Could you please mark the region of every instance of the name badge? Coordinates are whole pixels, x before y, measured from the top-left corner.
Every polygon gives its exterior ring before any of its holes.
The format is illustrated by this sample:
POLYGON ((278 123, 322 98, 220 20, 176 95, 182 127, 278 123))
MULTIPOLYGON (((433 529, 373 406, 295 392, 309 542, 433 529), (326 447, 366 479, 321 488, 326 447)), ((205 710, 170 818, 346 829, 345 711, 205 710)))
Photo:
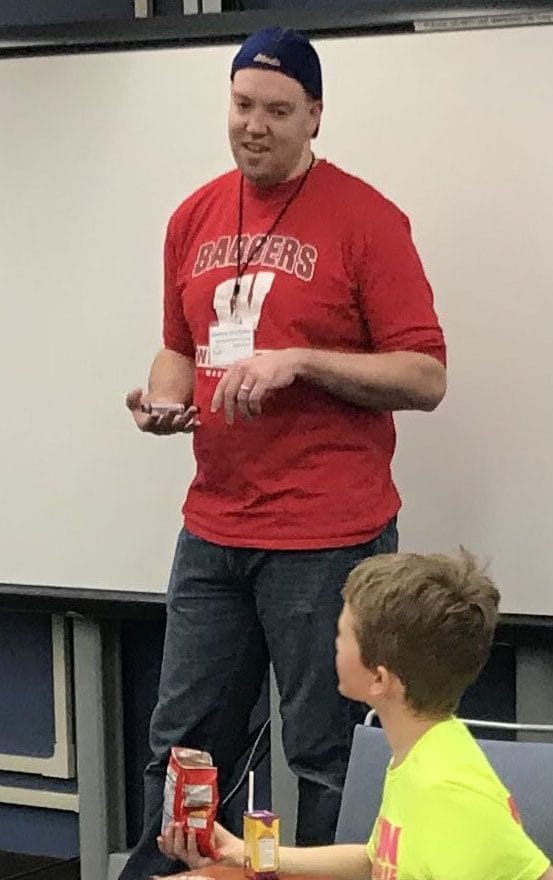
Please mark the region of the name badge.
POLYGON ((254 329, 252 324, 229 323, 214 324, 209 327, 209 356, 210 366, 219 367, 227 367, 239 360, 254 356, 254 329))

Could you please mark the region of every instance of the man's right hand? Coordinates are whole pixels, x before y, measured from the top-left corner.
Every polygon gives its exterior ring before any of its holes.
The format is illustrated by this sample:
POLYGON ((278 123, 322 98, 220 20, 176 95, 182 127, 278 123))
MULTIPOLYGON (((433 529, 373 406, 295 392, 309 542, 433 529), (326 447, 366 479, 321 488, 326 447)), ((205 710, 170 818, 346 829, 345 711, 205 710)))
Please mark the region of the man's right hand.
POLYGON ((196 406, 191 406, 182 413, 169 413, 162 415, 156 415, 143 411, 142 407, 150 403, 168 404, 176 402, 158 398, 152 399, 151 395, 143 393, 142 389, 138 388, 126 394, 126 406, 131 412, 137 426, 142 432, 160 435, 167 435, 179 433, 191 433, 201 424, 197 418, 198 410, 196 406))

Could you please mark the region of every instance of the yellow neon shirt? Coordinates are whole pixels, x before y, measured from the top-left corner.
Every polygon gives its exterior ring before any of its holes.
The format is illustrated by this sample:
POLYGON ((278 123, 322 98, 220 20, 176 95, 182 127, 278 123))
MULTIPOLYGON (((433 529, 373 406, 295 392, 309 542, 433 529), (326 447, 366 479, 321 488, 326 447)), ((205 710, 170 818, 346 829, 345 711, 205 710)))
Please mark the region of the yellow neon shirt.
POLYGON ((478 744, 462 722, 454 717, 437 724, 425 733, 398 767, 387 770, 380 812, 367 846, 367 852, 372 864, 371 880, 538 880, 548 869, 550 861, 529 838, 522 828, 513 799, 498 778, 478 744))

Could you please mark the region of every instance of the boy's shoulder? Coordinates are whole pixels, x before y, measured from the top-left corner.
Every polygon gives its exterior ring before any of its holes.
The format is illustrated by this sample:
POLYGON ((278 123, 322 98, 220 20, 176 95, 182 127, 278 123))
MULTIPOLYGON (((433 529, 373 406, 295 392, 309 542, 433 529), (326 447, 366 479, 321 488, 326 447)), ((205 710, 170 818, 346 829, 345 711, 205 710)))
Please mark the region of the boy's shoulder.
POLYGON ((485 877, 489 880, 512 877, 522 880, 537 880, 547 869, 549 861, 524 832, 513 798, 498 777, 481 748, 462 722, 452 719, 434 726, 419 741, 407 757, 404 766, 399 765, 394 783, 386 789, 379 819, 369 849, 377 864, 401 842, 397 877, 425 877, 431 880, 454 876, 462 880, 485 877))
POLYGON ((453 718, 436 726, 421 744, 412 767, 412 780, 426 812, 452 814, 469 809, 476 815, 497 809, 508 811, 514 816, 514 806, 510 793, 496 773, 479 744, 464 724, 458 718, 453 718))
POLYGON ((411 758, 414 767, 423 769, 425 773, 432 779, 435 775, 438 781, 444 774, 448 776, 458 768, 466 769, 467 764, 483 769, 493 771, 487 758, 476 740, 462 721, 455 716, 433 725, 413 748, 411 758))
POLYGON ((426 782, 419 791, 417 812, 409 811, 404 826, 397 834, 404 834, 405 873, 399 871, 397 877, 424 876, 432 880, 455 876, 459 880, 472 880, 476 877, 484 877, 488 880, 502 880, 507 877, 515 877, 519 880, 539 880, 549 867, 549 860, 524 831, 513 799, 493 771, 466 778, 456 773, 426 782))
POLYGON ((471 792, 476 796, 481 795, 505 802, 509 795, 477 741, 459 719, 453 718, 438 724, 426 734, 413 750, 409 770, 409 784, 418 791, 420 797, 444 804, 451 800, 458 799, 462 790, 466 795, 471 792))

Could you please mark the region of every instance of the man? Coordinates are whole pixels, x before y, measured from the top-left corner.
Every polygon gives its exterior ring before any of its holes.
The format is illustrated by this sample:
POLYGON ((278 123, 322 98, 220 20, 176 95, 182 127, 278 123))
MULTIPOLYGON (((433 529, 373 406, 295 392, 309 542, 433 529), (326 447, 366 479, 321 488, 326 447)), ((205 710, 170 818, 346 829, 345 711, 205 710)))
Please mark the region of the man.
POLYGON ((137 388, 126 400, 140 430, 160 434, 193 432, 197 472, 184 506, 186 527, 179 538, 168 593, 167 629, 158 703, 151 722, 151 743, 155 758, 145 772, 145 822, 143 836, 121 878, 137 880, 173 867, 156 851, 168 749, 178 743, 209 750, 219 768, 223 799, 247 734, 248 719, 271 658, 279 687, 286 759, 299 780, 297 843, 305 845, 332 841, 350 746, 350 731, 361 710, 337 694, 333 642, 341 604, 339 587, 362 558, 397 550, 396 515, 401 504, 389 471, 395 443, 392 410, 433 410, 445 392, 445 347, 432 304, 432 294, 411 240, 408 222, 398 209, 367 184, 314 157, 310 146, 322 119, 322 82, 319 58, 309 42, 293 31, 276 28, 255 33, 233 59, 229 136, 237 169, 204 186, 179 207, 169 222, 165 251, 164 346, 152 365, 147 395, 137 388), (181 405, 180 411, 154 409, 162 404, 181 405))

